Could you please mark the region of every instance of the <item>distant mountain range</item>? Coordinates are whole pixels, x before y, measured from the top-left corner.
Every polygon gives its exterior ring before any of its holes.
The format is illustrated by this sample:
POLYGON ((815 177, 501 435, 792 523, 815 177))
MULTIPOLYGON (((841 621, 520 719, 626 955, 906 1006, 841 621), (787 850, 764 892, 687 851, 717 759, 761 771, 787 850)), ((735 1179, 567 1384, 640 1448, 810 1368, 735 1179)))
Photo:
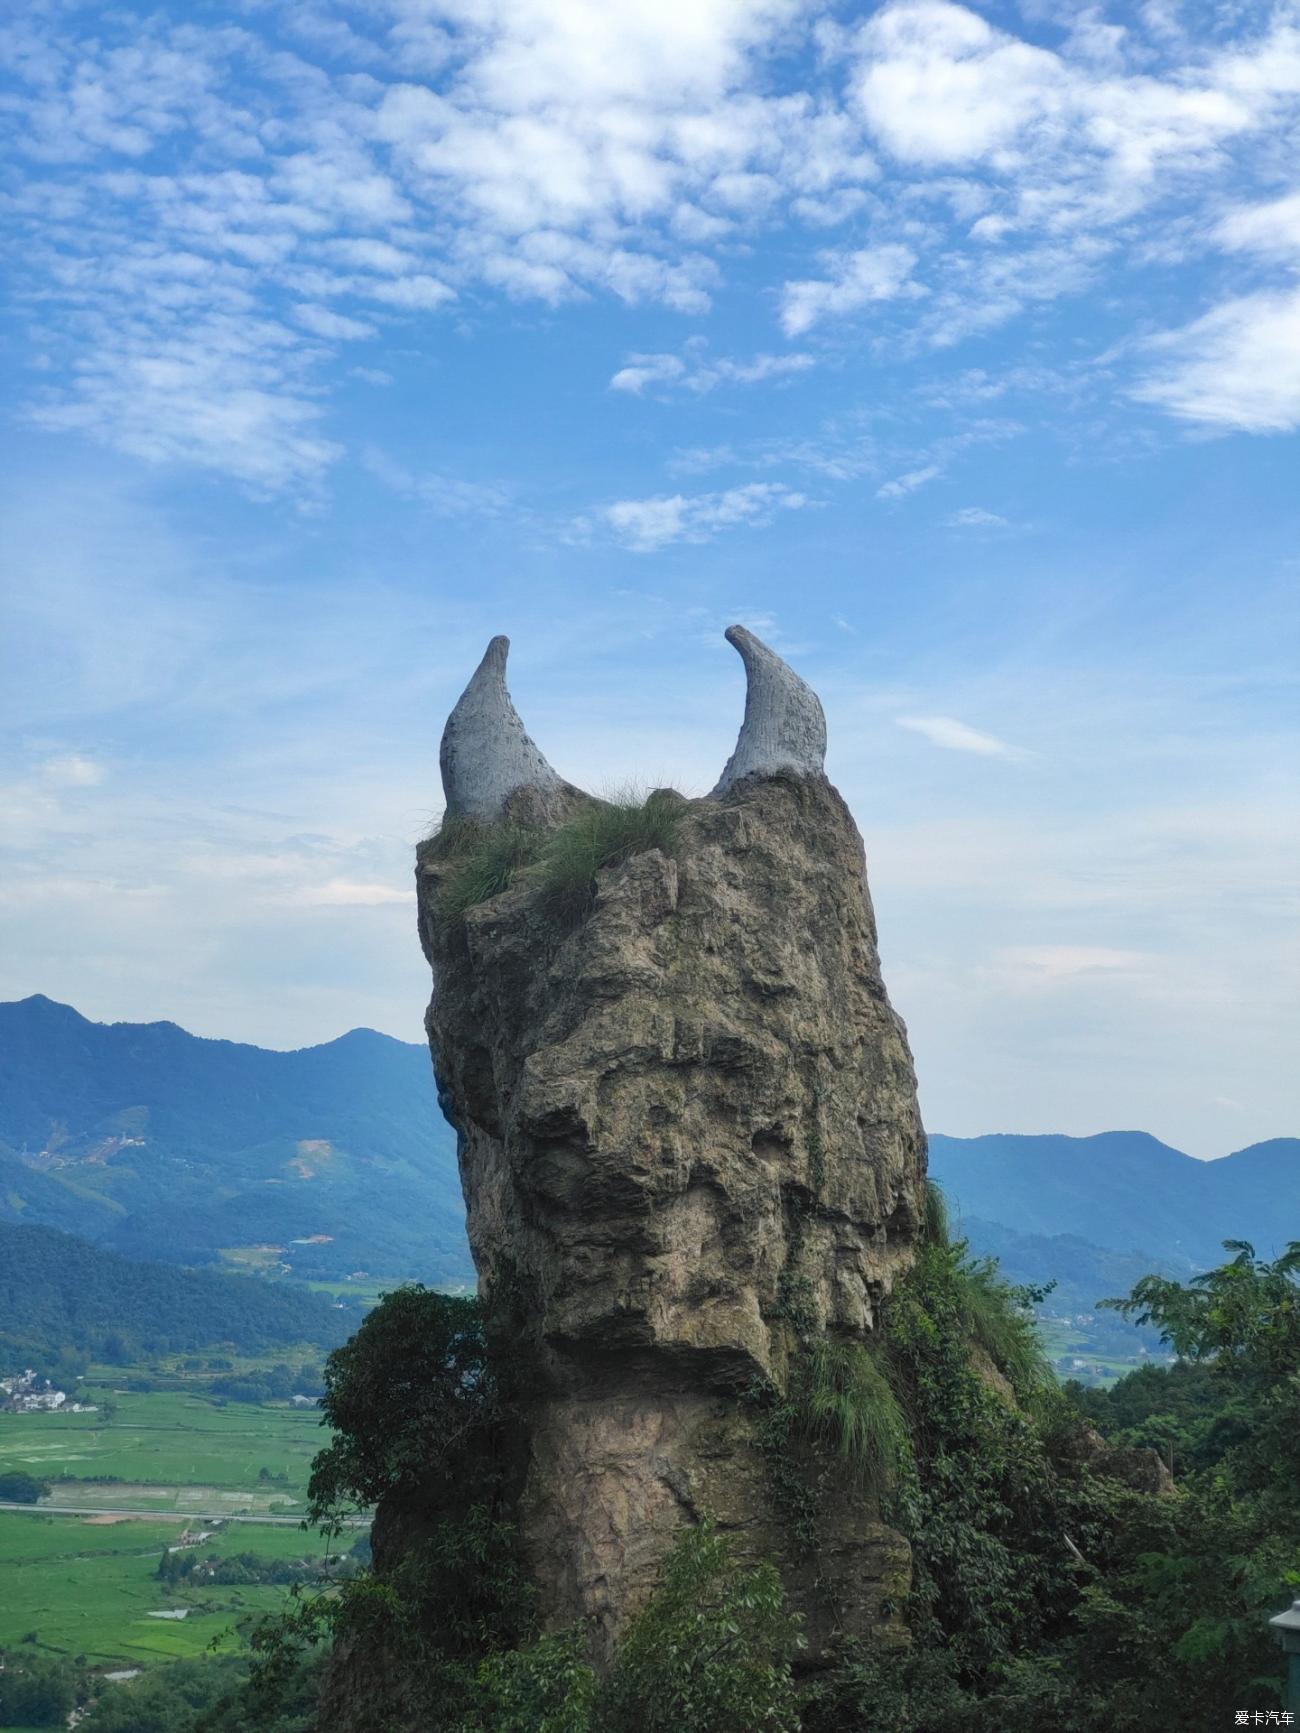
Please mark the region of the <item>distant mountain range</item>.
MULTIPOLYGON (((194 1037, 172 1023, 102 1025, 40 995, 0 1006, 0 1222, 50 1225, 133 1257, 204 1265, 236 1250, 289 1266, 297 1276, 338 1276, 358 1270, 435 1282, 472 1282, 452 1132, 439 1114, 427 1050, 361 1028, 321 1046, 285 1053, 194 1037)), ((1183 1275, 1219 1260, 1223 1238, 1245 1238, 1267 1252, 1300 1235, 1300 1138, 1276 1138, 1206 1164, 1139 1132, 1110 1132, 1091 1137, 997 1135, 965 1139, 931 1135, 931 1170, 975 1248, 998 1255, 1015 1281, 1059 1280, 1062 1297, 1081 1308, 1126 1289, 1149 1268, 1183 1275)))
POLYGON ((472 1281, 452 1132, 438 1112, 427 1050, 361 1028, 321 1046, 285 1053, 192 1036, 173 1023, 103 1025, 40 995, 0 1006, 0 1222, 49 1225, 133 1257, 197 1264, 221 1261, 223 1251, 276 1247, 251 1254, 250 1262, 288 1263, 295 1275, 333 1277, 357 1271, 440 1282, 472 1281))
POLYGON ((1210 1162, 1196 1160, 1145 1133, 1121 1131, 1080 1138, 1057 1135, 992 1135, 966 1139, 930 1136, 930 1171, 975 1239, 977 1223, 993 1223, 1017 1236, 1071 1236, 1099 1248, 1143 1254, 1176 1271, 1221 1262, 1223 1239, 1247 1239, 1262 1253, 1279 1252, 1289 1239, 1300 1239, 1300 1138, 1274 1138, 1210 1162))

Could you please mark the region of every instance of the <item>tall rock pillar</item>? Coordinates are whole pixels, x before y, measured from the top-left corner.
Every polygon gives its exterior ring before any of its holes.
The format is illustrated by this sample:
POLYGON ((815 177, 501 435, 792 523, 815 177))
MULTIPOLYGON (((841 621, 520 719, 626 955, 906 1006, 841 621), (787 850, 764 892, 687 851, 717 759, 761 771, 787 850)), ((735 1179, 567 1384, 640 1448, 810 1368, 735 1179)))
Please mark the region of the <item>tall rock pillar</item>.
MULTIPOLYGON (((453 913, 446 890, 456 855, 445 839, 423 848, 418 871, 421 937, 436 980, 427 1023, 444 1109, 458 1131, 469 1234, 492 1329, 525 1371, 520 1396, 526 1465, 520 1510, 522 1540, 551 1624, 589 1616, 610 1636, 647 1594, 680 1526, 713 1512, 744 1554, 777 1560, 816 1654, 840 1635, 898 1636, 894 1607, 908 1574, 907 1546, 850 1492, 825 1502, 815 1549, 797 1545, 756 1438, 757 1392, 785 1389, 800 1339, 868 1342, 882 1296, 910 1261, 922 1220, 925 1155, 907 1036, 884 991, 859 832, 822 768, 826 729, 817 697, 780 659, 742 628, 730 630, 750 680, 738 747, 711 796, 681 804, 671 847, 647 849, 597 873, 584 907, 560 909, 536 868, 478 905, 453 913)), ((505 690, 505 640, 496 640, 448 723, 442 757, 450 827, 553 827, 579 814, 588 798, 559 778, 527 736, 505 690)))

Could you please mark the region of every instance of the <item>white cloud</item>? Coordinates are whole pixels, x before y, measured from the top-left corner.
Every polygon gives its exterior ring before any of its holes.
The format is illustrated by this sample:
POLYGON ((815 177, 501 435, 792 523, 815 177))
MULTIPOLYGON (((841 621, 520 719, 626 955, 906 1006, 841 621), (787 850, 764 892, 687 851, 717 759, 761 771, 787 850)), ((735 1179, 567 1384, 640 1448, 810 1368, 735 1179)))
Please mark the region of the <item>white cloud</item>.
POLYGON ((898 244, 887 244, 846 253, 823 255, 830 274, 826 278, 789 281, 784 284, 781 323, 788 336, 798 336, 827 316, 842 316, 875 302, 886 301, 917 289, 908 282, 917 258, 909 247, 898 244))
POLYGON ((1057 56, 1007 36, 964 7, 931 0, 882 7, 862 28, 858 43, 862 58, 854 93, 867 122, 883 144, 898 158, 925 165, 966 164, 1010 143, 1031 122, 1061 111, 1067 96, 1066 72, 1057 56))
POLYGON ((611 389, 637 395, 641 395, 647 386, 667 383, 681 377, 686 371, 685 364, 678 356, 671 354, 633 354, 621 369, 612 376, 609 383, 611 389))
POLYGON ((719 492, 692 496, 678 495, 619 501, 603 509, 599 515, 618 538, 634 552, 651 552, 677 541, 704 542, 729 528, 758 526, 771 521, 778 511, 803 509, 814 503, 805 495, 778 483, 751 483, 719 492))
POLYGON ((779 355, 760 353, 747 363, 721 358, 710 366, 702 367, 692 382, 692 388, 698 390, 711 389, 715 383, 755 384, 770 379, 805 372, 817 364, 811 355, 801 352, 779 355))
MULTIPOLYGON (((831 419, 808 435, 768 437, 750 441, 678 450, 671 466, 676 473, 699 474, 726 468, 810 473, 840 485, 869 479, 876 482, 875 497, 887 503, 897 502, 942 477, 965 452, 980 446, 1003 444, 1026 433, 1025 425, 1011 418, 977 415, 958 430, 917 445, 905 445, 896 437, 897 414, 878 416, 868 407, 831 419), (897 467, 899 473, 879 482, 878 477, 897 467)), ((974 518, 962 517, 962 526, 976 528, 974 518)))
POLYGON ((1148 976, 1160 962, 1153 953, 1105 946, 1059 945, 1006 947, 994 953, 994 965, 999 974, 1027 986, 1062 983, 1083 977, 1148 976))
POLYGON ((814 357, 801 351, 780 355, 760 353, 747 362, 725 357, 709 359, 703 354, 703 344, 688 345, 688 360, 671 353, 630 355, 625 365, 610 379, 610 388, 640 396, 648 387, 659 386, 665 389, 678 386, 703 395, 724 384, 749 385, 806 372, 816 365, 814 357))
POLYGON ((436 311, 456 297, 456 291, 438 278, 426 273, 416 273, 405 277, 390 280, 378 279, 359 281, 355 286, 358 292, 368 298, 409 311, 436 311))
MULTIPOLYGON (((406 183, 453 216, 477 268, 517 293, 557 300, 602 280, 618 293, 663 298, 687 311, 704 307, 704 290, 681 281, 673 233, 690 245, 716 238, 785 197, 791 184, 807 179, 819 132, 806 104, 756 94, 756 62, 801 12, 801 0, 696 0, 689 5, 603 4, 598 0, 450 1, 441 8, 465 52, 461 72, 436 90, 413 83, 390 85, 376 110, 377 131, 406 183), (529 256, 533 236, 580 238, 586 245, 548 262, 529 256)), ((853 152, 839 152, 830 164, 829 184, 862 172, 853 152)))
POLYGON ((1270 202, 1239 207, 1220 221, 1215 231, 1215 238, 1221 246, 1231 251, 1246 251, 1275 256, 1285 259, 1300 259, 1300 191, 1270 202))
POLYGON ((1226 301, 1180 331, 1165 334, 1150 345, 1156 359, 1144 380, 1131 393, 1183 420, 1228 430, 1262 433, 1291 432, 1300 426, 1300 287, 1276 293, 1263 292, 1226 301))
POLYGON ((41 773, 45 780, 59 786, 84 788, 97 786, 104 781, 105 771, 101 764, 83 754, 71 753, 46 760, 41 767, 41 773))
POLYGON ((399 247, 388 241, 374 237, 345 236, 327 241, 321 245, 320 251, 326 256, 357 268, 377 273, 401 276, 421 268, 421 256, 407 247, 399 247))
MULTIPOLYGON (((1274 143, 1300 124, 1300 33, 1289 5, 1265 20, 1241 8, 1196 42, 1187 28, 1118 27, 1049 7, 1028 41, 947 0, 888 0, 855 28, 834 26, 808 0, 384 0, 360 9, 320 0, 309 8, 251 6, 230 26, 196 22, 183 7, 105 11, 87 36, 75 8, 39 7, 9 32, 14 81, 0 116, 20 170, 11 194, 17 268, 48 364, 38 420, 144 458, 222 470, 260 491, 316 491, 340 450, 323 430, 322 372, 337 361, 329 346, 369 335, 377 308, 418 347, 428 320, 495 295, 557 307, 599 295, 702 317, 725 282, 778 296, 779 320, 790 337, 870 309, 892 357, 957 342, 1154 257, 1212 243, 1229 256, 1288 264, 1299 255, 1297 194, 1249 204, 1255 182, 1274 190, 1287 164, 1274 143), (801 227, 854 222, 870 244, 817 249, 801 227), (755 244, 779 231, 780 253, 755 244)), ((618 391, 709 390, 806 372, 812 357, 770 354, 710 360, 657 336, 614 377, 618 391)), ((1278 424, 1252 397, 1244 420, 1218 416, 1219 425, 1278 424)))
POLYGON ((956 511, 946 520, 949 526, 956 528, 992 529, 1009 527, 1009 519, 980 507, 965 507, 956 511))
POLYGON ((342 341, 357 340, 374 335, 375 328, 369 324, 334 312, 318 305, 300 304, 294 308, 294 317, 305 329, 324 339, 342 341))
POLYGON ((310 493, 343 449, 318 431, 323 407, 293 387, 304 358, 295 354, 293 334, 277 324, 220 312, 154 320, 133 310, 115 323, 97 319, 101 342, 83 360, 71 388, 54 389, 30 411, 33 420, 49 430, 80 433, 152 464, 184 463, 225 473, 261 491, 295 490, 310 493))
POLYGON ((1034 188, 1039 198, 1085 205, 1098 199, 1121 205, 1166 164, 1205 159, 1219 143, 1266 120, 1269 97, 1289 84, 1299 45, 1280 24, 1275 37, 1235 63, 1229 58, 1161 79, 1139 71, 1122 73, 1100 64, 1076 36, 1073 58, 1019 40, 964 7, 941 0, 907 0, 881 8, 860 30, 856 97, 870 130, 899 160, 925 167, 985 164, 1034 188), (1064 184, 1085 160, 1092 160, 1103 184, 1089 190, 1064 184))
POLYGON ((928 464, 903 474, 881 485, 877 490, 876 497, 882 500, 895 500, 905 497, 939 476, 942 472, 942 467, 937 464, 928 464))
POLYGON ((896 726, 919 734, 941 748, 984 756, 1018 760, 1027 756, 1024 750, 1013 746, 995 736, 979 731, 956 719, 940 716, 901 716, 896 718, 896 726))

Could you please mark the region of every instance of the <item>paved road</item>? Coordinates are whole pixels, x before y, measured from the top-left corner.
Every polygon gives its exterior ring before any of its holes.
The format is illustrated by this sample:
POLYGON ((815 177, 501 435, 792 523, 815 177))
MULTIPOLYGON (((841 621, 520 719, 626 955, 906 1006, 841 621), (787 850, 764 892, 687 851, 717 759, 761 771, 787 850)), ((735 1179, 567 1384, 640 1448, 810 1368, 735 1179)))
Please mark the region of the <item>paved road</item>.
MULTIPOLYGON (((23 1504, 0 1501, 0 1511, 48 1515, 107 1516, 157 1521, 174 1519, 222 1522, 260 1523, 270 1525, 300 1526, 300 1516, 271 1515, 248 1513, 228 1509, 220 1512, 204 1512, 170 1509, 148 1510, 107 1507, 85 1507, 44 1504, 23 1504)), ((363 1515, 342 1519, 345 1527, 369 1527, 372 1519, 363 1515)))

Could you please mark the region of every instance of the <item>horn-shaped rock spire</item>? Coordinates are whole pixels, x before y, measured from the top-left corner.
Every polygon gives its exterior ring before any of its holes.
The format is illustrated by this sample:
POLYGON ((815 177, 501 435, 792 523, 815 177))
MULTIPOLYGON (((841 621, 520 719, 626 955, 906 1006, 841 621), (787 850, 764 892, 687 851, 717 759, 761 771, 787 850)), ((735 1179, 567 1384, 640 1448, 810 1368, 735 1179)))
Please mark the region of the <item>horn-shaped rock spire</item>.
POLYGON ((733 624, 724 635, 742 657, 748 678, 744 717, 736 746, 712 795, 721 796, 745 777, 756 775, 769 776, 783 770, 807 775, 822 774, 827 741, 825 716, 817 695, 782 659, 743 626, 733 624))
POLYGON ((441 741, 440 762, 447 816, 493 820, 500 816, 508 797, 519 788, 537 789, 544 795, 558 794, 568 787, 551 767, 527 733, 504 684, 509 638, 499 634, 490 641, 482 660, 448 718, 441 741))

